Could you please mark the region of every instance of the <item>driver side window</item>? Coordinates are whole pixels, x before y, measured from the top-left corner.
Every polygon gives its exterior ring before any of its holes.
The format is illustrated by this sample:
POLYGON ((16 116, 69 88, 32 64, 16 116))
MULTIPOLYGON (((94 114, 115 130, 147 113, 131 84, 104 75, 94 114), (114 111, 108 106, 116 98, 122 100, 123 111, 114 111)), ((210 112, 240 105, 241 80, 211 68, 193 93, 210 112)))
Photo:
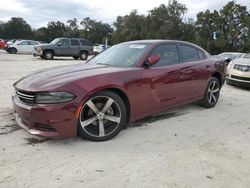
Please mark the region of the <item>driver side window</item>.
POLYGON ((61 39, 59 43, 62 44, 60 45, 66 47, 70 46, 69 41, 68 39, 61 39))
POLYGON ((154 65, 152 66, 155 67, 164 66, 176 64, 180 63, 180 60, 177 48, 178 47, 174 44, 164 44, 166 45, 161 45, 156 47, 152 50, 151 55, 155 55, 159 54, 160 56, 160 60, 154 65))

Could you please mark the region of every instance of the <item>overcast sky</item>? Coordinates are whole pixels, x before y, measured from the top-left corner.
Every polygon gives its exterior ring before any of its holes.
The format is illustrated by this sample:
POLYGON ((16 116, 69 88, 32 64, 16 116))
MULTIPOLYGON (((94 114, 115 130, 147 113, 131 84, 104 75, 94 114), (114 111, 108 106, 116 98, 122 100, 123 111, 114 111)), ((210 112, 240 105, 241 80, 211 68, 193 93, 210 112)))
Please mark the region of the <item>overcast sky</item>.
MULTIPOLYGON (((132 9, 137 9, 139 13, 144 14, 149 10, 153 9, 161 4, 167 4, 168 0, 144 0, 140 1, 132 0, 125 0, 121 1, 117 0, 0 0, 0 21, 8 21, 12 17, 21 17, 25 19, 33 28, 37 28, 42 26, 46 26, 49 21, 55 21, 59 20, 64 22, 69 19, 74 18, 81 20, 86 17, 98 20, 111 24, 115 21, 118 15, 124 15, 129 13, 132 9)), ((195 16, 198 12, 203 11, 207 9, 213 10, 222 8, 230 0, 178 0, 187 6, 188 10, 187 15, 186 13, 185 18, 195 18, 195 16)), ((247 6, 250 8, 250 0, 237 0, 236 2, 247 6)))

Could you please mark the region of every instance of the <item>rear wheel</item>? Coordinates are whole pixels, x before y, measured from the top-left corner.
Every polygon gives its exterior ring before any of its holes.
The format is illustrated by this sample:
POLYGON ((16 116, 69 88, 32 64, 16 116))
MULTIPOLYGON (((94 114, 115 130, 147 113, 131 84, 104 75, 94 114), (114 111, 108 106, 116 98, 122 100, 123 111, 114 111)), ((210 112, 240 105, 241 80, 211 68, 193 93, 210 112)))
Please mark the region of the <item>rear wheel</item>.
POLYGON ((211 77, 209 80, 206 90, 206 91, 203 97, 203 100, 201 101, 201 105, 206 108, 210 108, 214 107, 217 103, 219 99, 220 91, 220 83, 218 79, 214 77, 211 77))
POLYGON ((52 60, 54 57, 54 53, 51 51, 44 51, 43 55, 43 59, 50 60, 52 60))
POLYGON ((123 101, 119 95, 110 91, 103 91, 91 97, 83 106, 80 113, 79 119, 78 132, 81 136, 90 140, 97 141, 103 141, 108 140, 114 137, 121 131, 124 126, 126 122, 126 113, 127 115, 126 107, 123 101))
POLYGON ((79 55, 80 59, 83 60, 87 60, 88 56, 88 53, 85 51, 81 51, 79 55))

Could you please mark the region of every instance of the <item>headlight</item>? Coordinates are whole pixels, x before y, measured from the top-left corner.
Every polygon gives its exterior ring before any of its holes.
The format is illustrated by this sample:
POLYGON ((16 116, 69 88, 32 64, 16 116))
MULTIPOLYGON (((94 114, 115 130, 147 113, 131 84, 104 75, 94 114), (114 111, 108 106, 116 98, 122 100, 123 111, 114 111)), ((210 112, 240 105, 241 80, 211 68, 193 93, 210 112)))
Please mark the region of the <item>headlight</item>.
POLYGON ((36 50, 38 51, 42 51, 42 48, 41 47, 37 47, 36 50))
POLYGON ((36 95, 36 103, 39 104, 49 104, 60 103, 72 101, 75 97, 74 95, 68 92, 50 92, 48 93, 40 93, 36 95))

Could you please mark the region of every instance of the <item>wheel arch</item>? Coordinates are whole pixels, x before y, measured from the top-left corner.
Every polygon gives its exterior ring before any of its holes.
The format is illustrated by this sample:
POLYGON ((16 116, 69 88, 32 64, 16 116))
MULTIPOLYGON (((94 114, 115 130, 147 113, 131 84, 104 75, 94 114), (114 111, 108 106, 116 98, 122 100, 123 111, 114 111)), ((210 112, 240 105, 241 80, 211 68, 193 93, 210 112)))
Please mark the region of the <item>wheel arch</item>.
POLYGON ((96 90, 92 90, 88 96, 84 99, 81 106, 86 102, 86 100, 95 94, 103 91, 109 91, 113 92, 119 96, 124 102, 126 107, 127 113, 126 122, 127 124, 130 120, 131 110, 131 106, 130 101, 127 94, 126 93, 126 92, 121 89, 121 88, 113 86, 109 86, 111 87, 107 87, 96 90))
POLYGON ((88 56, 89 54, 88 50, 80 50, 79 52, 79 56, 81 52, 86 52, 88 56))
POLYGON ((55 51, 52 49, 45 49, 44 51, 43 49, 43 54, 48 51, 51 51, 55 57, 55 51))
POLYGON ((222 87, 222 77, 221 73, 217 72, 215 72, 210 76, 213 77, 214 77, 218 79, 220 83, 220 87, 222 87))
POLYGON ((130 114, 131 108, 130 110, 131 106, 130 108, 130 102, 128 97, 126 93, 120 89, 118 88, 114 88, 114 87, 112 88, 106 88, 103 90, 101 91, 111 91, 115 93, 121 97, 125 104, 127 111, 126 123, 128 123, 130 120, 130 114))

